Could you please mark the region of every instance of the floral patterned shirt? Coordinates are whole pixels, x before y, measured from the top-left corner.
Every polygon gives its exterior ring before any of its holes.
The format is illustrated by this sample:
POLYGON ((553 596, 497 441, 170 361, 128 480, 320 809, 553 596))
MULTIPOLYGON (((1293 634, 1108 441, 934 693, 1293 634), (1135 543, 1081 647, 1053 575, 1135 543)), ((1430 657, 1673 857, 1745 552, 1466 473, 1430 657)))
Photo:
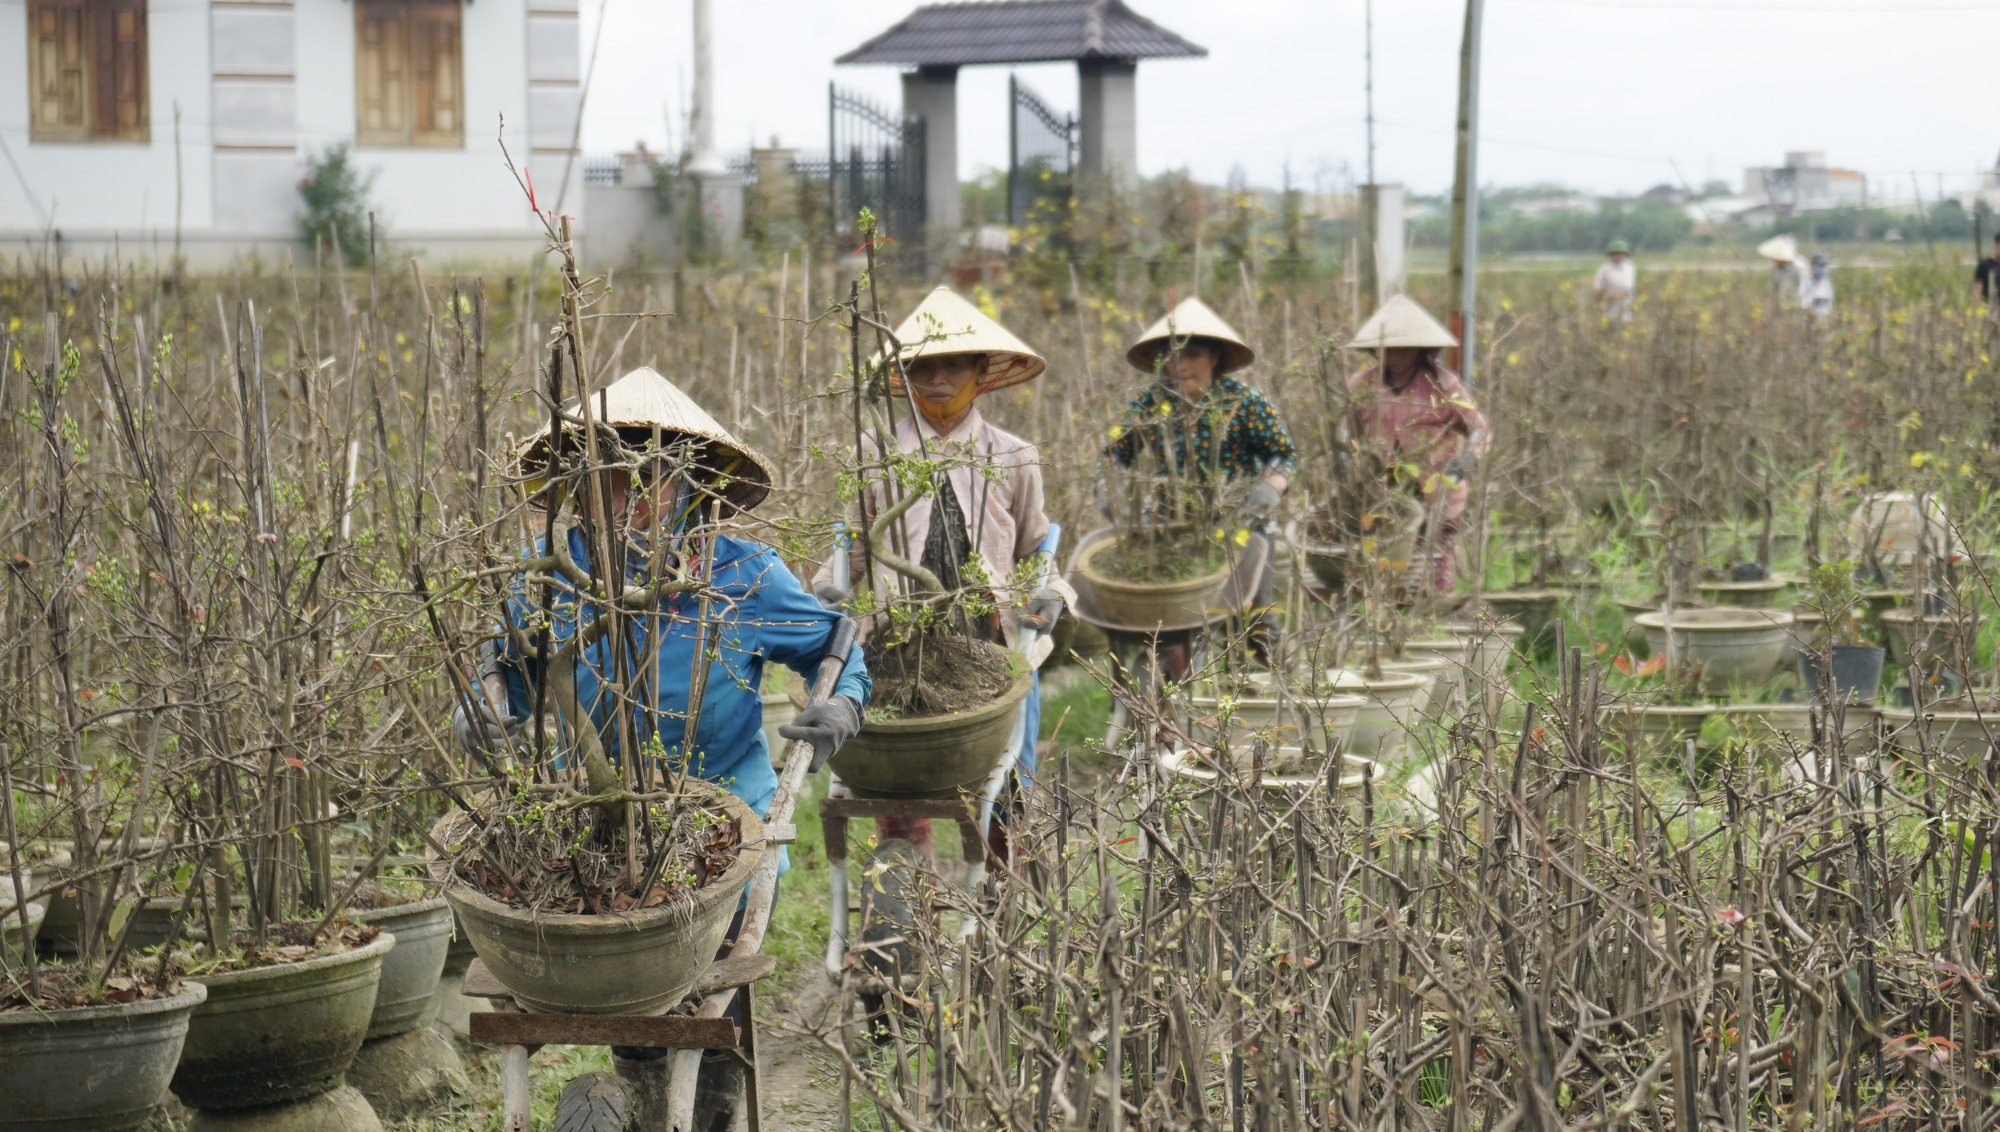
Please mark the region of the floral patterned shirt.
POLYGON ((1240 476, 1261 477, 1278 471, 1290 476, 1296 469, 1297 449, 1267 396, 1227 375, 1217 380, 1201 400, 1192 403, 1159 383, 1149 385, 1128 405, 1123 422, 1113 427, 1104 455, 1129 468, 1147 448, 1161 459, 1171 451, 1177 474, 1221 472, 1228 481, 1240 476), (1214 440, 1219 428, 1222 436, 1219 451, 1214 440))

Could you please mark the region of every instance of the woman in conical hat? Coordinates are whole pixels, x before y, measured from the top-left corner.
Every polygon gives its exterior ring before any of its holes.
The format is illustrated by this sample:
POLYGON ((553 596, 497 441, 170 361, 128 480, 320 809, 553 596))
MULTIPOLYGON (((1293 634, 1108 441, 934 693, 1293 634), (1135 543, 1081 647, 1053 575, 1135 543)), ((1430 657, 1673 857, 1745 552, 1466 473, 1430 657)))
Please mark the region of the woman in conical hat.
MULTIPOLYGON (((622 659, 616 642, 602 637, 584 649, 575 674, 577 701, 590 720, 555 719, 557 733, 587 723, 602 735, 607 752, 617 759, 626 732, 613 705, 631 703, 633 734, 642 746, 656 738, 671 762, 728 788, 761 815, 769 805, 777 783, 760 719, 763 666, 774 660, 810 678, 829 646, 838 617, 805 591, 772 548, 715 530, 714 516, 753 509, 766 497, 773 475, 762 455, 733 437, 672 383, 650 368, 639 368, 591 397, 588 405, 565 405, 560 436, 545 428, 525 442, 516 453, 516 470, 559 514, 554 536, 576 567, 604 577, 596 562, 599 546, 622 567, 625 595, 686 569, 708 570, 712 647, 692 748, 684 746, 700 619, 687 594, 669 594, 647 615, 630 619, 622 659), (598 430, 597 469, 586 467, 585 416, 598 430), (621 670, 630 675, 622 693, 607 688, 621 670), (612 530, 599 530, 607 504, 612 530)), ((538 706, 550 704, 538 662, 519 647, 542 621, 536 594, 519 582, 506 607, 506 625, 484 671, 487 705, 461 705, 453 718, 454 732, 469 750, 503 750, 538 706)), ((800 715, 786 737, 811 739, 822 761, 858 729, 871 685, 859 647, 851 649, 834 697, 800 715)), ((557 650, 599 617, 595 604, 571 587, 555 588, 549 633, 557 650)), ((548 555, 548 545, 538 539, 532 555, 548 555)))
MULTIPOLYGON (((1256 354, 1234 329, 1198 298, 1186 298, 1148 329, 1126 352, 1127 364, 1154 379, 1132 400, 1103 455, 1128 468, 1147 450, 1177 473, 1216 476, 1238 487, 1245 515, 1260 532, 1268 526, 1296 469, 1297 451, 1276 409, 1264 394, 1231 375, 1253 363, 1256 354)), ((1275 653, 1279 619, 1271 605, 1277 575, 1269 561, 1257 589, 1248 626, 1252 650, 1268 661, 1275 653)))
POLYGON ((1427 515, 1435 516, 1428 529, 1429 549, 1436 557, 1433 584, 1438 593, 1449 593, 1455 582, 1455 538, 1468 503, 1470 477, 1490 445, 1487 422, 1471 400, 1460 378, 1439 361, 1440 350, 1458 345, 1457 339, 1417 303, 1400 294, 1386 302, 1358 331, 1347 348, 1378 352, 1379 363, 1349 377, 1347 385, 1354 402, 1343 425, 1351 439, 1397 463, 1414 463, 1420 468, 1427 515))
MULTIPOLYGON (((897 352, 889 383, 896 401, 915 410, 895 413, 894 441, 904 454, 923 450, 951 465, 932 497, 920 499, 902 516, 893 535, 950 590, 980 587, 993 593, 999 613, 974 631, 1010 647, 1022 622, 1045 632, 1067 603, 1066 586, 1059 582, 1022 595, 1005 584, 1014 567, 1038 554, 1051 526, 1044 502, 1040 454, 1033 445, 987 421, 976 404, 982 395, 1039 377, 1047 364, 1037 352, 946 286, 934 289, 896 330, 897 352)), ((911 839, 927 855, 932 853, 929 819, 882 819, 877 836, 911 839)), ((1023 781, 1032 780, 1038 727, 1039 677, 1029 694, 1026 731, 1018 764, 1023 781)), ((816 576, 816 592, 832 606, 844 605, 853 595, 833 588, 830 562, 816 576)), ((850 552, 850 578, 866 576, 865 557, 857 539, 850 552)), ((874 585, 892 593, 900 578, 878 562, 874 585)), ((865 501, 872 516, 887 502, 872 491, 865 501)))

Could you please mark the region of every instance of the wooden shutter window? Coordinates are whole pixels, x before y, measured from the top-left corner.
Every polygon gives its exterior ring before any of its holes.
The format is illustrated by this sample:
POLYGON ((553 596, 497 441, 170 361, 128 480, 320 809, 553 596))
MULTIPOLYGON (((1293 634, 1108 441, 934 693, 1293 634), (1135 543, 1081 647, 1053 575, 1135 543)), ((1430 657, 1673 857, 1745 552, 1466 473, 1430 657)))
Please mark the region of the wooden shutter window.
POLYGON ((95 104, 93 132, 98 137, 125 140, 145 140, 149 134, 145 85, 145 21, 144 0, 98 0, 92 13, 96 51, 93 59, 95 104))
POLYGON ((145 0, 31 0, 28 6, 31 142, 146 141, 150 138, 147 81, 147 14, 145 0))
POLYGON ((357 79, 357 142, 363 147, 462 147, 464 118, 461 37, 461 5, 459 0, 358 0, 356 5, 357 79))

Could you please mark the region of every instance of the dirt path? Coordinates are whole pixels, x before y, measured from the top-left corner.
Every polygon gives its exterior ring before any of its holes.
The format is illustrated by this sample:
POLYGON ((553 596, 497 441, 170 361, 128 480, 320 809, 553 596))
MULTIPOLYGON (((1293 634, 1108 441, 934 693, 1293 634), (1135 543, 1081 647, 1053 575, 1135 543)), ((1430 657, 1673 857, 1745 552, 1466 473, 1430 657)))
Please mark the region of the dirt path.
POLYGON ((833 988, 823 969, 815 965, 794 992, 761 1002, 760 1051, 764 1128, 775 1132, 822 1132, 836 1125, 839 1100, 837 1062, 808 1034, 833 1007, 833 988))

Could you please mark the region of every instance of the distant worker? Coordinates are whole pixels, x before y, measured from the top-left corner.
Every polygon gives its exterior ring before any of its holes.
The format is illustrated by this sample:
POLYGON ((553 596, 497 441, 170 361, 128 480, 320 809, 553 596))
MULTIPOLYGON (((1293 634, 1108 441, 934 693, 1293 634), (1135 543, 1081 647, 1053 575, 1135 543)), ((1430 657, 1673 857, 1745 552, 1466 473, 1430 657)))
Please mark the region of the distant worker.
POLYGON ((1619 239, 1610 242, 1606 250, 1607 260, 1597 269, 1593 282, 1593 295, 1600 304, 1607 319, 1617 322, 1628 322, 1632 315, 1632 306, 1636 291, 1636 266, 1630 258, 1630 247, 1626 241, 1619 239))
POLYGON ((1794 297, 1800 294, 1804 280, 1796 240, 1788 233, 1764 241, 1757 249, 1758 254, 1771 261, 1769 275, 1774 309, 1790 305, 1794 297))
POLYGON ((1434 559, 1431 581, 1437 594, 1450 594, 1456 579, 1455 539, 1469 502, 1469 482, 1490 445, 1487 421, 1471 400, 1459 376, 1441 364, 1440 350, 1458 345, 1457 339, 1416 302, 1401 294, 1390 299, 1359 330, 1347 348, 1379 351, 1378 364, 1351 376, 1346 384, 1355 401, 1342 427, 1348 439, 1382 456, 1391 467, 1414 464, 1423 477, 1416 485, 1425 505, 1424 543, 1434 559))
POLYGON ((1824 323, 1833 309, 1835 294, 1829 271, 1829 259, 1825 253, 1816 253, 1812 256, 1810 273, 1800 285, 1799 296, 1801 306, 1812 315, 1816 323, 1824 323))
POLYGON ((2000 232, 1994 238, 1992 253, 1980 260, 1975 270, 1975 283, 1980 300, 1990 308, 2000 305, 2000 232))

